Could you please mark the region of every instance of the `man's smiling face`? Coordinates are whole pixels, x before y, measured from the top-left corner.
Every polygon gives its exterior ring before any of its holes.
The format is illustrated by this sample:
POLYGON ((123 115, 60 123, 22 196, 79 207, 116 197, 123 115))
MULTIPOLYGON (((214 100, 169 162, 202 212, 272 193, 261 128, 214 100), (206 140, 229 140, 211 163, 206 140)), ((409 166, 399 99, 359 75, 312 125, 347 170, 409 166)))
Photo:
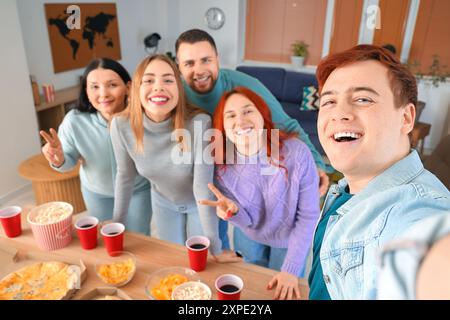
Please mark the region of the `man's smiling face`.
POLYGON ((210 92, 213 88, 218 77, 219 71, 219 63, 217 53, 211 44, 207 41, 200 41, 193 44, 184 42, 180 44, 177 53, 177 58, 180 71, 181 72, 186 83, 195 91, 201 94, 210 92))
POLYGON ((350 64, 336 69, 330 74, 323 86, 321 93, 318 126, 319 139, 333 166, 345 175, 363 177, 374 177, 401 158, 404 153, 409 151, 408 133, 412 130, 411 118, 414 123, 414 110, 411 105, 399 107, 395 106, 394 97, 387 68, 377 61, 370 60, 350 64))

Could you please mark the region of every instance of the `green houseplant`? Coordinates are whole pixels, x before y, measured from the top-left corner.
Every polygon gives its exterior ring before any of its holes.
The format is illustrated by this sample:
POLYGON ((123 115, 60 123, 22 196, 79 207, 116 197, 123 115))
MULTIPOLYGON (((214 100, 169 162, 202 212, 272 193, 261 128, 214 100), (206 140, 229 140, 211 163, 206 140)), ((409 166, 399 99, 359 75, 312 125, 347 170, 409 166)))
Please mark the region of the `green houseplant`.
POLYGON ((292 45, 291 43, 292 52, 291 61, 293 66, 297 68, 301 68, 304 64, 304 60, 308 55, 308 47, 310 46, 303 41, 295 41, 292 45))
POLYGON ((415 75, 418 81, 423 81, 427 84, 431 84, 433 87, 438 88, 440 84, 445 83, 449 81, 450 75, 450 71, 447 70, 447 66, 441 63, 439 55, 433 55, 431 64, 427 69, 421 68, 421 63, 416 60, 412 62, 406 63, 406 67, 415 75))

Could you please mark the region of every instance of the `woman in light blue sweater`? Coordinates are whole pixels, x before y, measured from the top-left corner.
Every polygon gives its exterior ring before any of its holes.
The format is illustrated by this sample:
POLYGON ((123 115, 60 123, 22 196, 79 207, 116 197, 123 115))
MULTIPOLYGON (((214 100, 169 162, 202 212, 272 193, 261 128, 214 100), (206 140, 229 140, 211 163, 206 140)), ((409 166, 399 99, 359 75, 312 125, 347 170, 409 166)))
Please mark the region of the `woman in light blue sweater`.
POLYGON ((118 167, 116 182, 116 201, 114 209, 114 220, 123 221, 128 215, 127 209, 130 196, 130 187, 135 176, 140 174, 151 182, 153 214, 157 235, 161 239, 176 243, 183 244, 189 236, 203 234, 211 240, 210 252, 220 263, 222 258, 221 242, 218 236, 218 219, 211 207, 197 205, 197 201, 206 198, 212 200, 213 196, 205 186, 213 181, 214 163, 210 156, 203 152, 209 141, 203 138, 205 131, 211 127, 211 117, 187 102, 177 67, 169 58, 163 55, 155 55, 144 59, 137 67, 132 83, 129 108, 113 119, 111 126, 111 136, 118 167))
MULTIPOLYGON (((81 160, 80 176, 82 193, 89 215, 95 216, 102 221, 112 219, 114 203, 114 181, 116 173, 116 165, 109 132, 109 123, 113 115, 124 110, 126 106, 127 96, 131 79, 128 73, 120 63, 110 59, 104 58, 91 61, 83 74, 79 99, 77 106, 67 114, 59 128, 58 133, 52 128, 49 134, 41 130, 41 135, 47 142, 41 150, 53 169, 62 172, 70 170, 81 160)), ((125 222, 128 230, 150 235, 151 208, 150 191, 150 185, 146 179, 137 175, 131 186, 133 194, 130 204, 130 214, 125 222)))

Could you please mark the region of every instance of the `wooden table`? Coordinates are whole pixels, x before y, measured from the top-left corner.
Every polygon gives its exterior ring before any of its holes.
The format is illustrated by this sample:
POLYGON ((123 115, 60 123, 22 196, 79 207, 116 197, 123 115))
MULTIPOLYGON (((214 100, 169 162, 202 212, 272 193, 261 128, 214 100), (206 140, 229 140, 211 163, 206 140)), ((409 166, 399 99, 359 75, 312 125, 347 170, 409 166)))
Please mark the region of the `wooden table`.
MULTIPOLYGON (((162 268, 173 266, 190 267, 185 247, 142 235, 126 232, 124 250, 133 253, 137 259, 137 270, 133 279, 126 285, 120 288, 133 299, 148 299, 145 292, 145 285, 148 275, 162 268)), ((273 291, 266 290, 266 285, 277 272, 273 270, 246 263, 219 264, 209 258, 207 268, 199 274, 201 280, 209 286, 213 293, 213 300, 217 299, 214 287, 214 281, 220 274, 231 273, 240 276, 244 282, 244 288, 241 294, 241 299, 256 300, 268 300, 273 298, 273 291)), ((97 287, 103 287, 107 286, 99 280, 94 270, 94 263, 98 262, 99 256, 105 255, 105 248, 101 239, 99 239, 98 248, 91 250, 82 250, 78 239, 74 237, 71 243, 65 248, 47 253, 56 259, 66 257, 82 259, 87 268, 87 279, 73 298, 76 299, 97 287)), ((5 244, 13 247, 22 252, 46 252, 40 250, 35 243, 31 230, 26 222, 26 214, 22 214, 23 230, 22 235, 16 238, 6 238, 2 229, 0 235, 0 245, 5 244)), ((299 279, 301 294, 303 299, 308 298, 308 291, 307 282, 303 279, 299 279)))
POLYGON ((79 175, 79 165, 69 172, 61 173, 54 170, 50 167, 48 162, 42 154, 38 154, 28 159, 21 163, 18 169, 20 175, 24 178, 31 181, 37 205, 52 201, 62 201, 70 203, 74 208, 74 213, 78 213, 86 210, 85 204, 82 196, 79 175))

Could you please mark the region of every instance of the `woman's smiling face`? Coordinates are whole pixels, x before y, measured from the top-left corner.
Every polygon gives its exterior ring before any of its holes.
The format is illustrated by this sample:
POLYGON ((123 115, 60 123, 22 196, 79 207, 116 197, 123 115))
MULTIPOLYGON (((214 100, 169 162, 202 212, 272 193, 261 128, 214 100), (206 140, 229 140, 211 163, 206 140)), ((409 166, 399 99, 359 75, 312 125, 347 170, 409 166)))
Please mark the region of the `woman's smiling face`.
POLYGON ((169 64, 161 60, 155 59, 148 64, 145 70, 140 87, 140 100, 147 116, 154 121, 158 122, 163 121, 169 118, 172 111, 178 104, 179 98, 179 90, 174 71, 169 64))

